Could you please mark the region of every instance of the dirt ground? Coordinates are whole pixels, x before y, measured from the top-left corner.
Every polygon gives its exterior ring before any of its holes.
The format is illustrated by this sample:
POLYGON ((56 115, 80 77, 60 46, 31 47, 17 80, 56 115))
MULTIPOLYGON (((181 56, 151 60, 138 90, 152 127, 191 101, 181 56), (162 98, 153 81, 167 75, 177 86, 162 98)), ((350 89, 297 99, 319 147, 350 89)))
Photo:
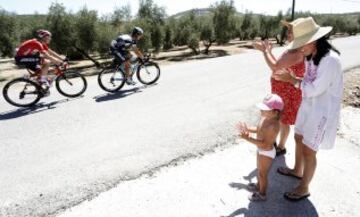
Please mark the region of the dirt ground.
POLYGON ((352 106, 358 108, 360 108, 360 66, 356 68, 352 69, 344 73, 344 85, 345 85, 344 89, 343 102, 345 106, 352 106))

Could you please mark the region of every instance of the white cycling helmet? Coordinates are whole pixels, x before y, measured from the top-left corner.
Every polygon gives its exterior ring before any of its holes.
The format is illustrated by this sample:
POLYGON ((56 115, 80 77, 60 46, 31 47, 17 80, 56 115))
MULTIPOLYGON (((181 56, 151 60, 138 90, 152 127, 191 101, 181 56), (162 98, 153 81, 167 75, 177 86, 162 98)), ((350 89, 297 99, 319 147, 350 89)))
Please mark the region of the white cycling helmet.
POLYGON ((132 31, 132 36, 137 35, 143 35, 144 32, 142 28, 138 27, 134 27, 134 29, 132 31))

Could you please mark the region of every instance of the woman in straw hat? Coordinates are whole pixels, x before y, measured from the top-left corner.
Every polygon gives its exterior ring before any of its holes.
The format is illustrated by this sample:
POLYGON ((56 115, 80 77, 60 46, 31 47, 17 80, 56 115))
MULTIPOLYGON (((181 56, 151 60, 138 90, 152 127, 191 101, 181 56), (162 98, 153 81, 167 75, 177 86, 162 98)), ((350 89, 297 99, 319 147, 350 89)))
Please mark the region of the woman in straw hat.
POLYGON ((285 198, 292 201, 297 201, 309 197, 309 185, 315 172, 317 162, 316 158, 316 154, 319 148, 326 149, 330 149, 334 147, 341 105, 341 101, 343 89, 343 78, 339 54, 340 54, 327 40, 325 36, 331 32, 332 27, 321 27, 315 23, 312 17, 306 18, 299 18, 293 26, 294 41, 289 44, 289 49, 300 49, 305 57, 305 77, 301 79, 284 70, 276 72, 274 76, 277 80, 285 81, 291 83, 296 87, 302 89, 302 101, 298 113, 295 125, 296 147, 296 165, 302 165, 293 170, 286 168, 279 168, 279 172, 285 172, 284 175, 293 174, 302 177, 299 186, 292 191, 284 194, 285 198))
MULTIPOLYGON (((281 115, 280 124, 280 135, 279 142, 276 148, 276 156, 282 155, 286 153, 285 144, 289 134, 290 130, 290 125, 294 125, 296 118, 297 113, 300 106, 301 100, 301 90, 295 87, 291 84, 287 82, 278 81, 271 77, 271 92, 278 95, 283 99, 284 103, 284 108, 281 115)), ((304 64, 304 57, 302 53, 298 50, 285 51, 278 60, 276 59, 272 53, 272 46, 267 40, 260 43, 254 43, 254 48, 263 52, 266 62, 273 72, 283 68, 288 68, 294 74, 299 78, 303 77, 305 69, 304 64)), ((292 24, 282 20, 282 24, 287 27, 287 42, 293 42, 292 24)))

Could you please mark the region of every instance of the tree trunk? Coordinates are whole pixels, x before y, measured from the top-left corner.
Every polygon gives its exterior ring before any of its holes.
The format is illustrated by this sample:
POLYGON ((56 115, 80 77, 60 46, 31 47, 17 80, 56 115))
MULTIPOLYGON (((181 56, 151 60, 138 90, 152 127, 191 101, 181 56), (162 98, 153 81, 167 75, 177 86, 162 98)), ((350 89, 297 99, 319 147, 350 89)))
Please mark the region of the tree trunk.
POLYGON ((194 54, 197 55, 199 54, 199 52, 196 48, 190 47, 194 54))
POLYGON ((210 40, 209 43, 204 43, 205 47, 204 53, 207 55, 209 54, 209 49, 211 46, 215 41, 216 40, 210 40))
POLYGON ((88 59, 92 61, 95 65, 96 67, 100 68, 101 66, 101 64, 97 61, 91 57, 90 56, 89 54, 80 48, 78 47, 74 44, 73 46, 77 51, 83 55, 88 59))

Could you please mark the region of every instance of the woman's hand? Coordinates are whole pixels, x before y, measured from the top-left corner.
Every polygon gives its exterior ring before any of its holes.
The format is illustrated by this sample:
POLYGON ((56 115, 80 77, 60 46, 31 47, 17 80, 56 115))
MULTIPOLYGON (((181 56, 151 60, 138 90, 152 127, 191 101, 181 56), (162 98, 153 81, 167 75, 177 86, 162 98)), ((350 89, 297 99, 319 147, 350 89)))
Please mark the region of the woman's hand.
POLYGON ((273 48, 273 44, 269 42, 270 41, 266 39, 263 43, 267 51, 271 52, 272 48, 273 48))
POLYGON ((265 52, 266 50, 265 44, 262 42, 258 42, 260 41, 256 42, 252 42, 254 43, 252 44, 254 48, 254 49, 258 50, 262 52, 265 52))
POLYGON ((282 70, 278 70, 273 73, 272 76, 275 80, 286 82, 288 82, 294 84, 294 80, 296 79, 292 72, 290 70, 286 69, 280 69, 282 70))

